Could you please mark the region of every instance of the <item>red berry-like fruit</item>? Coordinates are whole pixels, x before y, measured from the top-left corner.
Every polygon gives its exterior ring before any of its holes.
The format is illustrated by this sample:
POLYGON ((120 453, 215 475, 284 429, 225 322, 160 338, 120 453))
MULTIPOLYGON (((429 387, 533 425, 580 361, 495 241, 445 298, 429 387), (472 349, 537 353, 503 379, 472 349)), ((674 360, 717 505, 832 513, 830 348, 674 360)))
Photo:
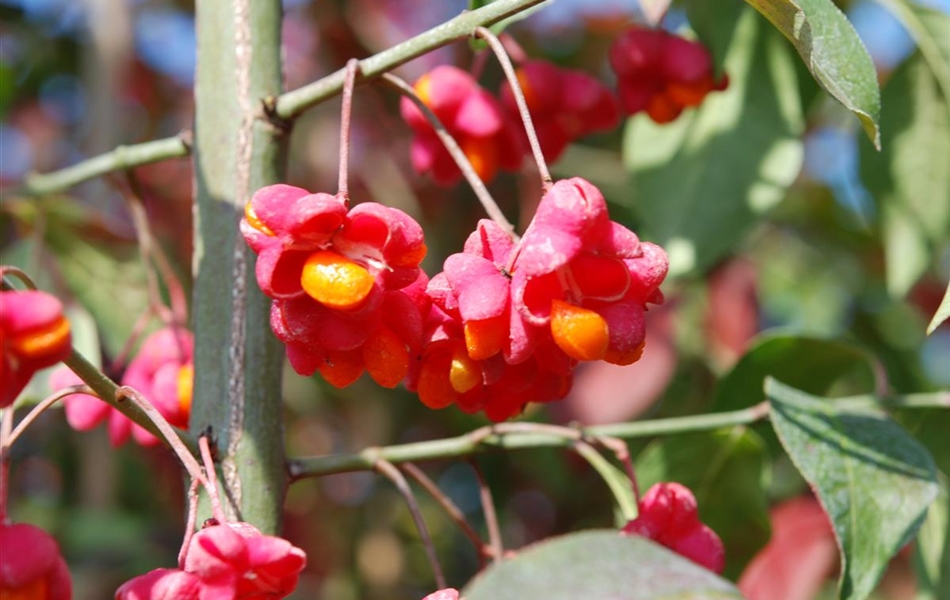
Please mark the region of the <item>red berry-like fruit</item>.
POLYGON ((639 514, 620 531, 624 535, 638 535, 651 539, 681 555, 717 573, 722 573, 725 555, 723 544, 715 532, 699 520, 696 500, 691 491, 683 485, 674 482, 668 483, 658 483, 651 487, 638 504, 639 514))
POLYGON ((67 566, 60 554, 56 541, 47 533, 41 529, 29 524, 17 523, 15 524, 0 524, 0 597, 4 600, 69 600, 72 595, 71 580, 67 566))

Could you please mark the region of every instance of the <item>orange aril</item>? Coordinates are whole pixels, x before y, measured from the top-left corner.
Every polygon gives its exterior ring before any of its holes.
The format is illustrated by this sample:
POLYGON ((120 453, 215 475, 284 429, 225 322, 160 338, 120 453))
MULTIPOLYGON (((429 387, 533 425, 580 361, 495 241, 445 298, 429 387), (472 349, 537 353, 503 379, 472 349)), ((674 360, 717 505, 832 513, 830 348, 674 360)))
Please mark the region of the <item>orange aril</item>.
POLYGON ((609 335, 607 323, 598 313, 555 299, 552 303, 551 318, 551 328, 554 340, 561 349, 569 356, 578 360, 597 360, 603 358, 606 352, 609 341, 609 335))
POLYGON ((669 83, 666 90, 666 94, 671 101, 681 106, 688 107, 697 106, 702 103, 705 96, 712 90, 713 84, 711 77, 707 77, 696 82, 689 84, 684 84, 673 82, 669 83))
POLYGON ((71 343, 70 324, 66 317, 60 316, 51 322, 41 327, 23 333, 15 337, 12 341, 12 347, 14 354, 21 358, 34 359, 57 354, 71 343))
POLYGON ((48 587, 46 579, 38 578, 27 584, 17 588, 11 588, 3 587, 0 591, 0 600, 42 600, 48 598, 48 587))
POLYGON ((327 307, 342 310, 354 309, 368 296, 374 285, 375 279, 365 268, 353 261, 332 251, 323 250, 311 254, 305 264, 301 274, 301 284, 305 292, 311 297, 327 307))
POLYGON ((670 122, 676 119, 682 111, 682 106, 673 101, 666 93, 658 93, 652 97, 647 106, 646 110, 650 117, 657 123, 662 124, 670 122))
POLYGON ((403 340, 392 330, 384 326, 380 326, 376 332, 369 337, 362 347, 363 359, 366 369, 374 380, 380 385, 387 388, 394 388, 406 377, 409 367, 409 353, 403 340))
POLYGON ((489 181, 493 178, 497 170, 497 164, 496 149, 494 144, 492 138, 488 138, 470 137, 460 143, 460 147, 468 159, 476 173, 482 181, 489 181))
POLYGON ((521 88, 526 104, 530 111, 536 111, 539 104, 539 98, 530 83, 530 79, 522 68, 516 71, 516 78, 521 88))
POLYGON ((453 353, 449 373, 449 380, 452 388, 459 393, 464 393, 474 388, 482 382, 482 374, 481 369, 476 361, 471 358, 464 348, 459 345, 453 353))
POLYGON ((269 236, 275 236, 274 232, 263 223, 257 216, 250 201, 245 206, 244 212, 245 218, 250 226, 259 231, 269 236))
POLYGON ((464 324, 464 336, 469 357, 475 360, 484 360, 493 356, 503 349, 508 339, 508 325, 506 317, 503 315, 480 320, 470 320, 464 324))
POLYGON ((180 366, 177 376, 177 398, 180 410, 186 415, 190 414, 193 392, 194 369, 192 364, 180 366))
POLYGON ((431 94, 431 78, 429 74, 425 74, 417 80, 414 86, 414 90, 422 102, 428 106, 431 106, 430 102, 431 94))

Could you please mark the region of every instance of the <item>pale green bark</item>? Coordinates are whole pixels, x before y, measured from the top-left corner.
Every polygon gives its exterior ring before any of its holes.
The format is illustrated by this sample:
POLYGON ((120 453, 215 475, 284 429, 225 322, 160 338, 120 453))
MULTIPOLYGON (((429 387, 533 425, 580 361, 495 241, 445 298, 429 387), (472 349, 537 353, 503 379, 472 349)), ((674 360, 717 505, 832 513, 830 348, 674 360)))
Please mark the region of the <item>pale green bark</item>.
POLYGON ((283 354, 269 327, 269 301, 258 289, 254 274, 254 257, 237 230, 244 206, 254 190, 282 179, 287 135, 260 119, 262 98, 279 95, 281 84, 280 48, 280 0, 199 0, 196 5, 198 40, 194 153, 196 188, 194 275, 195 381, 191 428, 196 435, 211 426, 217 447, 227 512, 271 534, 279 530, 287 480, 284 461, 280 377, 283 354))

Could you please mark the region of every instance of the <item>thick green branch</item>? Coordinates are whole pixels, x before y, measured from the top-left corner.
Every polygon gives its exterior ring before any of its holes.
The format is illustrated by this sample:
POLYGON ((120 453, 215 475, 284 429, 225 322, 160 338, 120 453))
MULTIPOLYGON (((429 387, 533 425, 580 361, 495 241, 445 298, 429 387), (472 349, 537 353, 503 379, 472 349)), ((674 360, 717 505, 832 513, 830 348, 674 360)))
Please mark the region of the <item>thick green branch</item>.
MULTIPOLYGON (((362 60, 359 65, 359 83, 375 78, 413 59, 454 41, 472 36, 476 28, 489 26, 539 3, 544 0, 498 0, 476 11, 467 11, 455 18, 375 55, 362 60)), ((308 108, 340 93, 344 83, 345 69, 341 69, 315 82, 284 94, 273 100, 271 109, 273 114, 280 119, 293 119, 308 108)))
POLYGON ((30 174, 16 193, 28 196, 40 196, 62 191, 85 181, 113 172, 125 170, 173 158, 187 157, 190 152, 190 133, 184 132, 176 136, 137 144, 117 147, 113 150, 60 170, 44 174, 30 174))
MULTIPOLYGON (((764 402, 749 408, 735 411, 682 417, 658 419, 579 428, 576 436, 561 435, 548 431, 541 425, 537 431, 532 431, 529 423, 516 423, 517 427, 510 427, 502 424, 481 428, 457 437, 383 447, 369 448, 358 453, 296 458, 289 461, 289 471, 293 479, 347 472, 372 470, 376 461, 382 459, 394 464, 465 457, 493 448, 511 449, 549 447, 569 447, 579 439, 593 439, 605 436, 627 439, 650 437, 711 430, 755 423, 768 418, 768 403, 764 402)), ((836 403, 857 408, 872 406, 884 407, 950 408, 950 392, 938 392, 875 399, 873 396, 860 396, 838 399, 836 403)))

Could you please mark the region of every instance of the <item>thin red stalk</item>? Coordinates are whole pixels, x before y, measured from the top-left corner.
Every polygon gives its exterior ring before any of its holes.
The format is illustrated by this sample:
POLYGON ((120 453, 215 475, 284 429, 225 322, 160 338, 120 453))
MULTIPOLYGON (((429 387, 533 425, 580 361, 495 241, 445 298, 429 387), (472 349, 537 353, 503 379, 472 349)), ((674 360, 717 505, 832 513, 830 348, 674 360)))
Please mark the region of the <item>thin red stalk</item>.
POLYGON ((183 538, 183 542, 178 557, 178 564, 180 569, 184 569, 188 551, 192 538, 194 534, 197 521, 198 501, 198 493, 199 480, 192 478, 189 486, 188 495, 188 511, 186 519, 185 533, 183 538))
POLYGON ((446 587, 446 581, 435 551, 434 545, 418 504, 412 491, 401 471, 388 461, 379 458, 374 465, 376 470, 391 481, 403 497, 406 502, 418 530, 434 575, 437 588, 441 589, 446 587))
POLYGON ((345 201, 349 201, 348 190, 348 170, 353 92, 356 76, 359 70, 359 60, 354 58, 348 61, 345 68, 345 76, 342 94, 340 145, 339 153, 340 153, 338 192, 345 201))
MULTIPOLYGON (((0 267, 0 277, 5 277, 9 275, 13 276, 21 281, 30 290, 36 290, 37 287, 34 281, 27 275, 25 271, 14 266, 5 265, 5 266, 0 267)), ((4 289, 12 290, 16 289, 8 282, 4 280, 3 285, 4 289)))
POLYGON ((487 62, 489 52, 486 48, 475 53, 469 71, 473 78, 477 80, 481 77, 487 62))
POLYGON ((92 389, 85 385, 73 385, 59 390, 46 398, 33 407, 29 413, 19 422, 6 442, 11 446, 22 433, 44 412, 58 401, 70 395, 77 394, 81 394, 96 395, 92 389))
POLYGON ((159 295, 158 302, 163 309, 158 315, 168 324, 176 324, 183 327, 187 326, 187 305, 181 282, 170 265, 160 245, 156 243, 149 227, 146 211, 141 200, 143 196, 140 181, 128 170, 127 175, 129 190, 122 193, 129 205, 140 244, 140 250, 146 263, 146 268, 151 270, 153 278, 155 267, 159 271, 168 291, 171 304, 170 315, 159 295), (148 261, 154 261, 154 267, 148 261))
POLYGON ((153 258, 157 267, 168 290, 171 306, 172 316, 175 323, 182 327, 187 327, 188 323, 188 310, 186 298, 183 287, 180 280, 174 270, 171 266, 161 246, 156 244, 153 248, 153 258))
POLYGON ((211 504, 213 517, 220 523, 226 523, 227 521, 220 499, 218 492, 216 472, 214 461, 212 457, 208 440, 208 436, 203 435, 199 437, 199 449, 204 465, 206 476, 205 485, 211 504))
POLYGON ((451 519, 460 528, 463 533, 473 544, 478 554, 480 565, 484 563, 483 557, 492 553, 478 534, 466 519, 464 514, 454 502, 445 494, 441 490, 434 481, 430 478, 418 467, 412 463, 404 463, 402 467, 416 482, 420 484, 445 511, 451 519))
POLYGON ((118 372, 125 364, 134 347, 144 332, 153 314, 151 307, 147 307, 137 318, 126 341, 120 351, 112 361, 109 366, 109 370, 112 374, 118 372))
POLYGON ((198 462, 186 447, 172 427, 156 408, 136 390, 128 386, 120 386, 116 392, 116 399, 120 401, 127 399, 131 400, 152 422, 178 457, 183 466, 192 478, 196 479, 207 485, 207 481, 198 462))
POLYGON ((479 494, 488 533, 491 552, 494 561, 498 562, 502 560, 504 552, 504 547, 499 524, 491 491, 486 482, 480 467, 474 458, 469 461, 475 473, 479 486, 479 494))
POLYGON ((488 216, 515 239, 517 239, 514 226, 507 219, 488 191, 484 183, 477 174, 466 155, 459 146, 457 142, 434 113, 422 100, 411 86, 399 77, 388 73, 381 76, 383 80, 412 101, 419 109, 431 126, 460 170, 479 200, 488 216))
POLYGON ((595 441, 604 447, 614 452, 617 459, 623 466, 630 480, 635 502, 639 505, 640 495, 640 491, 634 467, 627 444, 622 439, 609 436, 599 436, 594 438, 595 441))
POLYGON ((529 56, 515 38, 509 34, 503 32, 498 37, 510 57, 514 63, 520 64, 528 60, 529 56))
POLYGON ((524 125, 531 149, 542 180, 542 188, 545 192, 554 184, 542 152, 529 110, 512 63, 503 45, 491 31, 483 27, 475 29, 475 36, 485 40, 496 56, 509 83, 512 94, 518 106, 520 116, 524 125))
POLYGON ((170 308, 166 306, 161 295, 158 283, 158 277, 152 262, 155 242, 148 223, 148 215, 138 193, 138 187, 134 177, 131 173, 127 173, 128 189, 113 178, 110 178, 125 200, 131 217, 145 273, 149 303, 154 313, 166 324, 170 324, 173 318, 170 308))
POLYGON ((10 459, 9 449, 12 442, 8 442, 13 426, 14 411, 12 406, 0 410, 0 525, 6 523, 10 459))

